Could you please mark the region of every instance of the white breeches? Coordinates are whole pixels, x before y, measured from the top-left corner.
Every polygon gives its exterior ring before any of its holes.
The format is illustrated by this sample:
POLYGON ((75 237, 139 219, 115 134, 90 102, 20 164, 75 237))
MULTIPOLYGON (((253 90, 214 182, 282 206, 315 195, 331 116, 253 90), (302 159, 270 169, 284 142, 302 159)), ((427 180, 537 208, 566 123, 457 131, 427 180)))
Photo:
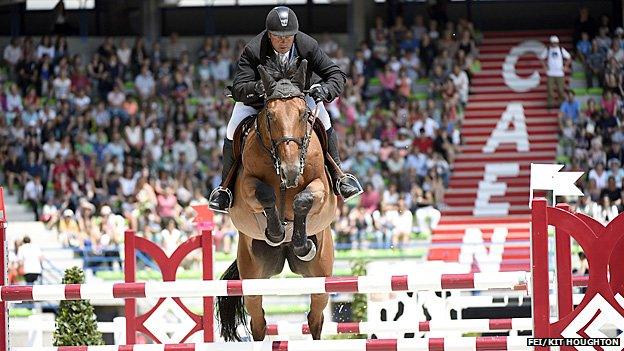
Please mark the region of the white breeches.
MULTIPOLYGON (((241 122, 246 118, 251 115, 258 113, 258 110, 241 102, 236 102, 233 109, 231 117, 228 123, 226 136, 229 140, 233 140, 235 131, 241 122)), ((323 103, 319 104, 319 112, 318 117, 327 131, 331 127, 331 121, 328 113, 323 103)), ((308 106, 313 112, 316 107, 316 104, 310 96, 306 96, 305 99, 308 106)))

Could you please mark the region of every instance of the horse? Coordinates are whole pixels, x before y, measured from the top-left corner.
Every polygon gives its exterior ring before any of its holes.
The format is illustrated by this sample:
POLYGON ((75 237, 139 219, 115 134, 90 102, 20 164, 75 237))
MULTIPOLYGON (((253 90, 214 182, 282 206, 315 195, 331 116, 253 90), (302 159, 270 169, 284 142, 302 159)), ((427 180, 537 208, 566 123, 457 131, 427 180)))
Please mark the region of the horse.
MULTIPOLYGON (((334 246, 330 228, 335 216, 337 199, 325 168, 325 158, 320 137, 312 130, 316 115, 308 107, 304 98, 304 90, 306 79, 307 61, 303 60, 298 64, 292 60, 286 63, 270 62, 265 66, 259 65, 258 69, 266 96, 264 108, 260 111, 247 134, 242 150, 242 163, 235 182, 234 197, 230 213, 231 219, 239 234, 239 241, 236 259, 221 278, 226 280, 249 279, 266 279, 281 273, 287 260, 292 272, 307 277, 328 277, 332 275, 334 259, 334 246)), ((217 298, 217 313, 223 338, 227 341, 242 341, 236 329, 242 323, 256 341, 264 340, 266 333, 266 322, 262 305, 263 296, 232 296, 217 298), (245 308, 251 320, 248 328, 245 308)), ((323 323, 323 312, 328 302, 328 294, 312 294, 308 319, 311 335, 316 340, 320 339, 323 323)))

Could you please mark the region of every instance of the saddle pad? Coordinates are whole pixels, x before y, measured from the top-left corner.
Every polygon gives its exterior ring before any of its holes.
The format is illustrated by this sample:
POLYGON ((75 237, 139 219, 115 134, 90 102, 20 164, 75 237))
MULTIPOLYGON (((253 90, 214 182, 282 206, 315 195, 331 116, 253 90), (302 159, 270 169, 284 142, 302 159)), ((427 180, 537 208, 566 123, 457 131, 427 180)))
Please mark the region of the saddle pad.
POLYGON ((242 156, 242 152, 246 137, 251 129, 252 129, 254 125, 255 119, 257 115, 251 115, 243 120, 239 125, 236 130, 234 135, 233 144, 233 155, 235 160, 239 160, 242 156))

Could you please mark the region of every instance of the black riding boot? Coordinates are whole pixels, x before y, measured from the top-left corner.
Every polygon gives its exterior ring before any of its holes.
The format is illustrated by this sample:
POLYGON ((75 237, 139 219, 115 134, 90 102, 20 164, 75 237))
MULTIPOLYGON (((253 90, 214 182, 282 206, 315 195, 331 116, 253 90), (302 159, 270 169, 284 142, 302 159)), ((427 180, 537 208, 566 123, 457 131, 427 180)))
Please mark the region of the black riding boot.
POLYGON ((235 161, 233 153, 233 142, 225 137, 223 147, 223 158, 222 160, 223 164, 221 185, 213 190, 210 195, 209 202, 209 208, 216 212, 227 213, 232 204, 233 199, 233 195, 230 189, 233 184, 226 184, 227 181, 235 161))
MULTIPOLYGON (((339 169, 337 169, 330 164, 328 167, 332 180, 335 194, 343 197, 344 201, 347 201, 356 196, 360 195, 363 191, 362 187, 357 179, 354 175, 348 173, 344 173, 339 169)), ((328 152, 338 167, 340 169, 340 160, 338 148, 338 139, 332 127, 326 131, 328 138, 328 152)))

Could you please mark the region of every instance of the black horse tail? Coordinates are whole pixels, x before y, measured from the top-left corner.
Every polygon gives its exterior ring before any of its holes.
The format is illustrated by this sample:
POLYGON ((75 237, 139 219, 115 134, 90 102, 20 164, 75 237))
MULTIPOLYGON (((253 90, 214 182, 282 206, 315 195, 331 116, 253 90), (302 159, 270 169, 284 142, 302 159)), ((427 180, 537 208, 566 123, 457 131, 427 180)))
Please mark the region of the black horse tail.
MULTIPOLYGON (((220 324, 221 334, 225 341, 242 341, 242 340, 237 331, 238 325, 244 325, 247 329, 247 320, 242 296, 223 296, 221 297, 217 297, 217 314, 216 312, 217 318, 220 324)), ((221 278, 223 280, 239 280, 240 278, 239 272, 236 259, 224 273, 221 278)))

